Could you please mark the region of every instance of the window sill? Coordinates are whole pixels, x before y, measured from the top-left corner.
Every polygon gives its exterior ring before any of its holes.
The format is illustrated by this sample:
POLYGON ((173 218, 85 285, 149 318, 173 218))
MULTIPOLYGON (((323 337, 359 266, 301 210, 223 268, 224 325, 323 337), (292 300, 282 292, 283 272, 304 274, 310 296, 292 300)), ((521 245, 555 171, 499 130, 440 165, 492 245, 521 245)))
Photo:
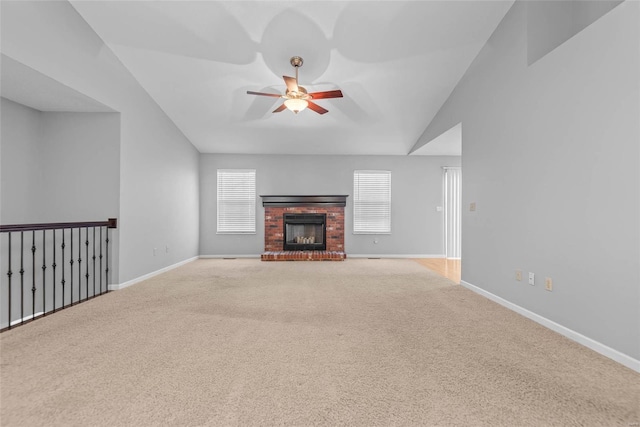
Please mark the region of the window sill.
POLYGON ((354 232, 351 234, 356 235, 390 235, 393 233, 389 232, 354 232))
POLYGON ((254 232, 216 232, 217 235, 255 235, 258 233, 254 232))

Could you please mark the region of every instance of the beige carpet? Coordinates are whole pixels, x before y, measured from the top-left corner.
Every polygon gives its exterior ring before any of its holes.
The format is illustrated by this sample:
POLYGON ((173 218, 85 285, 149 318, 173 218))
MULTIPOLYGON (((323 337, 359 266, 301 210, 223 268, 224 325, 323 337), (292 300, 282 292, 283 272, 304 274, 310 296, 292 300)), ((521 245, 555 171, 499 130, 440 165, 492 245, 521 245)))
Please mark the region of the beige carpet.
POLYGON ((411 260, 348 260, 344 262, 267 262, 240 260, 200 260, 129 288, 107 295, 1 334, 1 426, 133 426, 166 425, 181 426, 256 425, 557 426, 633 426, 640 422, 640 375, 438 276, 411 260))

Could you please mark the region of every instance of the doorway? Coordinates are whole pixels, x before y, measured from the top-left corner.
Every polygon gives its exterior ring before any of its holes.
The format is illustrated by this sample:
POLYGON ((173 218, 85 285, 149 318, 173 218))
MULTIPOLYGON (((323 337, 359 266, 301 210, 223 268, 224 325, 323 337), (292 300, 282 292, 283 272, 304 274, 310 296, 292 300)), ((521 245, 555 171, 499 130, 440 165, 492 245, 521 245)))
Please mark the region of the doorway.
POLYGON ((461 257, 461 167, 444 167, 444 192, 444 241, 445 257, 448 259, 455 259, 459 260, 461 257))

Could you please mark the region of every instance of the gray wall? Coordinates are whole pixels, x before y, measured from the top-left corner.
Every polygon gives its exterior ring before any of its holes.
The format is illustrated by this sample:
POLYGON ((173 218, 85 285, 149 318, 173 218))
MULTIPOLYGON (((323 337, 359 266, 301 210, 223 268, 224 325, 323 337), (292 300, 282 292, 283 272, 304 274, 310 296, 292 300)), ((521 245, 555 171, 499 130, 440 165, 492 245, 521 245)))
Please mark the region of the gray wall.
POLYGON ((49 112, 42 114, 42 138, 40 148, 40 169, 42 180, 39 203, 41 211, 40 222, 103 220, 112 217, 118 218, 119 212, 120 113, 57 113, 49 112))
POLYGON ((10 101, 4 98, 0 98, 0 163, 0 224, 9 224, 32 223, 38 221, 37 196, 41 179, 38 167, 39 150, 41 134, 41 112, 10 101))
POLYGON ((9 57, 121 113, 120 121, 119 220, 120 271, 117 281, 122 283, 198 255, 198 161, 199 153, 169 119, 91 28, 68 2, 2 2, 2 52, 9 57))
POLYGON ((2 203, 1 220, 2 224, 19 223, 83 221, 105 220, 109 217, 118 217, 119 211, 120 115, 116 113, 64 113, 40 112, 3 98, 1 111, 2 131, 1 149, 2 157, 2 168, 1 172, 2 190, 1 198, 2 203))
POLYGON ((527 8, 524 2, 515 3, 423 136, 422 142, 427 141, 461 121, 463 128, 463 207, 477 201, 477 212, 464 211, 462 222, 462 279, 470 283, 631 357, 640 360, 640 226, 639 74, 639 3, 628 0, 533 64, 527 66, 527 8), (537 274, 536 286, 513 280, 517 268, 537 274), (553 293, 544 290, 544 277, 551 277, 555 283, 553 293))
POLYGON ((257 201, 257 233, 253 235, 216 235, 216 187, 217 169, 234 168, 256 169, 257 195, 343 195, 349 195, 345 212, 345 253, 350 254, 419 255, 443 255, 443 223, 442 212, 436 212, 436 206, 442 206, 442 166, 460 166, 460 157, 398 156, 317 156, 225 155, 203 154, 200 161, 200 254, 205 255, 258 255, 264 251, 264 210, 259 197, 257 201), (392 233, 388 235, 354 235, 352 214, 353 198, 353 171, 361 169, 390 170, 392 174, 392 233))
POLYGON ((537 0, 533 1, 526 1, 527 12, 527 51, 528 63, 531 64, 559 46, 621 3, 621 0, 565 0, 561 1, 551 0, 537 0))

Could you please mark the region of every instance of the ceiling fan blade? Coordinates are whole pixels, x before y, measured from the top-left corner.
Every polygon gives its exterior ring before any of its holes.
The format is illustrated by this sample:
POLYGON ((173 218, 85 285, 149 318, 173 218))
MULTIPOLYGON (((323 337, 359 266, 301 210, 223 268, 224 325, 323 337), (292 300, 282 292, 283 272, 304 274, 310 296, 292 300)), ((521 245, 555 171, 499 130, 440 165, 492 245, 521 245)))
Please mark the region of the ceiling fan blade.
POLYGON ((329 111, 320 106, 310 101, 308 101, 308 108, 318 113, 319 114, 324 114, 328 112, 329 111))
POLYGON ((330 91, 326 91, 310 93, 307 95, 309 95, 314 99, 338 98, 343 97, 341 90, 332 90, 330 91))
POLYGON ((282 111, 286 109, 286 107, 284 103, 283 104, 273 111, 272 113, 277 113, 282 111))
POLYGON ((287 87, 288 91, 294 92, 298 92, 298 88, 297 79, 292 77, 287 76, 283 76, 283 78, 287 87))
POLYGON ((264 96, 275 97, 281 97, 281 95, 279 94, 266 93, 250 91, 247 91, 247 94, 264 96))

